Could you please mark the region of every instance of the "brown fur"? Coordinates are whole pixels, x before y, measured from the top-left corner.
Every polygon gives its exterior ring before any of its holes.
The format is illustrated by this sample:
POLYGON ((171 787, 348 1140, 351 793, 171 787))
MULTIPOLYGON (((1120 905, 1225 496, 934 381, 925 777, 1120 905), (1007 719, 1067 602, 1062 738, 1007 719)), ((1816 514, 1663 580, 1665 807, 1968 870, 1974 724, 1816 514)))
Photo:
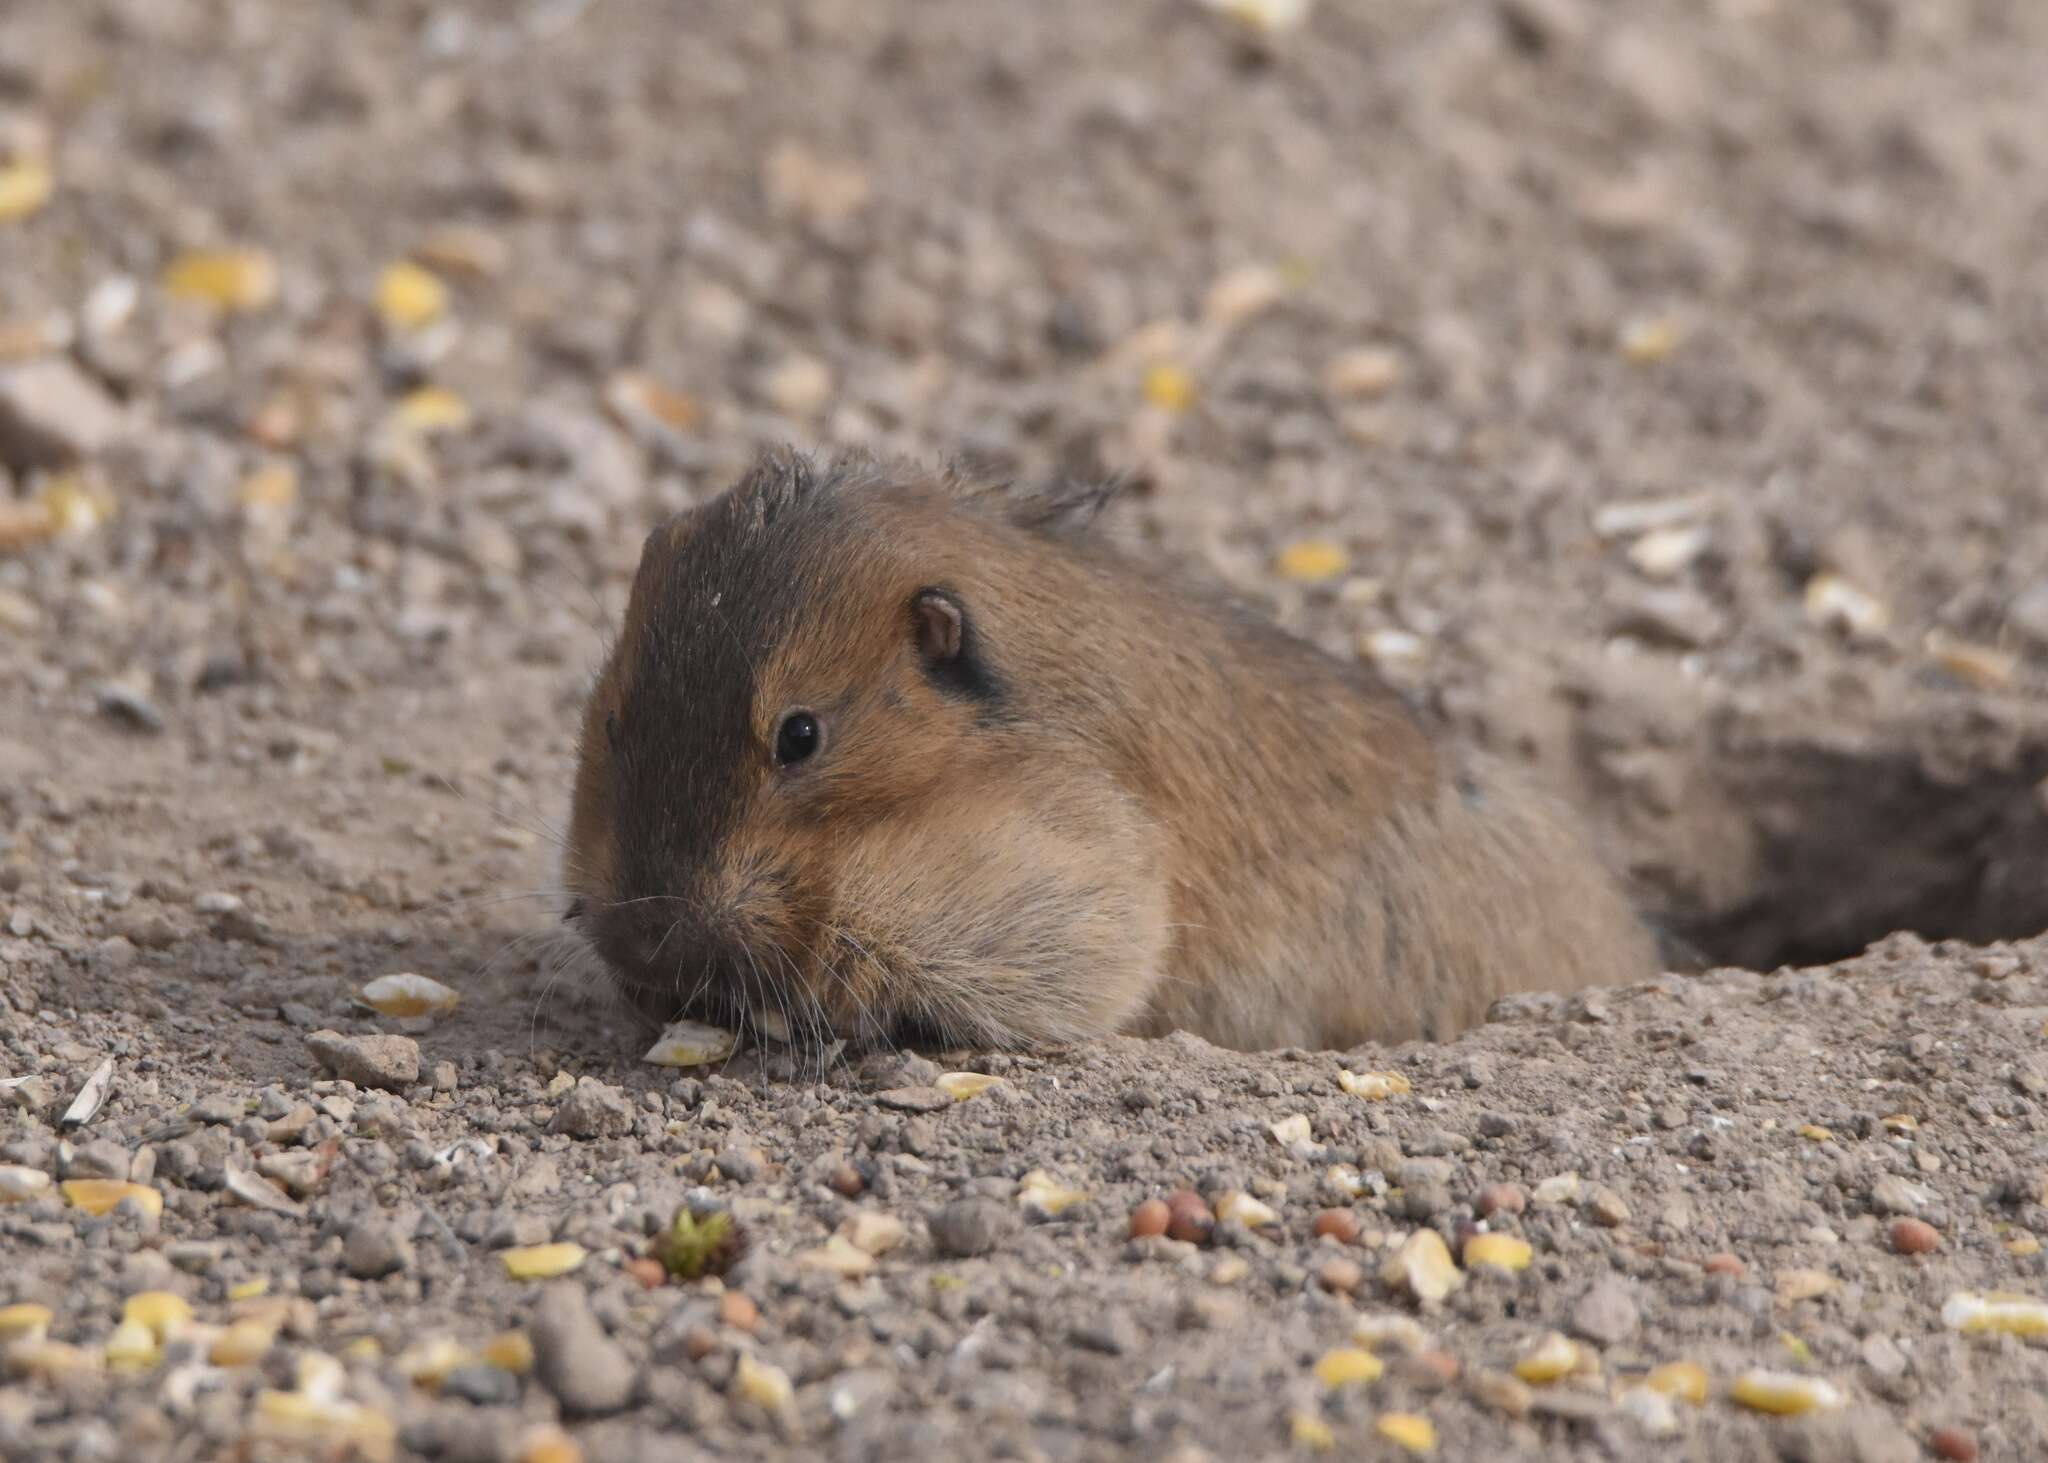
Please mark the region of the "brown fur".
POLYGON ((1086 530, 1104 493, 1022 494, 845 461, 821 474, 789 457, 650 535, 620 636, 585 713, 566 873, 577 923, 655 1016, 691 1009, 730 1019, 773 1008, 801 1035, 880 1038, 913 1031, 997 1045, 1185 1028, 1231 1047, 1324 1046, 1452 1034, 1507 992, 1626 982, 1654 969, 1649 939, 1567 815, 1495 763, 1436 742, 1385 686, 1233 608, 1204 601, 1137 567, 1086 530), (936 588, 965 612, 963 655, 935 662, 913 607, 936 588), (787 768, 770 751, 791 708, 813 711, 826 728, 822 752, 787 768))

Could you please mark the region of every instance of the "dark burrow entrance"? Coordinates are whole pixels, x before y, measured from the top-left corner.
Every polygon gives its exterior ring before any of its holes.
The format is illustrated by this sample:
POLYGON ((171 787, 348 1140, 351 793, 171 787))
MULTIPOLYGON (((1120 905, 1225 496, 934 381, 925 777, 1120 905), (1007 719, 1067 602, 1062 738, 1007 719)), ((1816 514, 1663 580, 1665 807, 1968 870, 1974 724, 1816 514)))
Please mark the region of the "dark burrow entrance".
POLYGON ((1823 964, 1853 956, 1895 931, 1981 943, 2030 937, 2048 930, 2048 742, 2007 735, 1960 735, 1947 746, 1939 736, 1770 740, 1723 747, 1662 784, 1656 807, 1635 796, 1617 820, 1654 918, 1711 963, 1760 970, 1823 964))

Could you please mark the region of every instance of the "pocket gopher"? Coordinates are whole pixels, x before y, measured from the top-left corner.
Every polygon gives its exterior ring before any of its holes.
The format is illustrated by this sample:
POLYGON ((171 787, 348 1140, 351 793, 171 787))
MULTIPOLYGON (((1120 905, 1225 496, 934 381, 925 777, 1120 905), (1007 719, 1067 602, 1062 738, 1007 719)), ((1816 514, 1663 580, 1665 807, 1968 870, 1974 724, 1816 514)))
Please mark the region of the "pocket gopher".
POLYGON ((1477 1022, 1501 994, 1627 982, 1655 972, 1652 940, 1570 814, 1494 760, 1429 731, 1398 695, 1363 668, 1325 655, 1239 607, 1188 589, 1124 555, 1093 527, 1105 489, 1018 490, 853 458, 823 466, 782 454, 712 501, 666 520, 647 538, 624 620, 584 714, 565 874, 569 920, 650 1017, 694 1014, 810 1042, 902 1040, 1018 1046, 1185 1029, 1232 1048, 1325 1047, 1448 1035, 1477 1022))

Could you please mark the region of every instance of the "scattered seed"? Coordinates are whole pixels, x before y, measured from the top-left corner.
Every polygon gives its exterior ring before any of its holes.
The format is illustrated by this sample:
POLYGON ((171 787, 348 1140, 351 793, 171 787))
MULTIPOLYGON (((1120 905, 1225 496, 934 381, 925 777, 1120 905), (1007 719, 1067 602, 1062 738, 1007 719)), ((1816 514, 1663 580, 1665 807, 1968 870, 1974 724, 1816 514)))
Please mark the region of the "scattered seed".
POLYGON ((1150 1199, 1140 1203, 1132 1212, 1129 1223, 1129 1236, 1135 1239, 1165 1235, 1172 1213, 1164 1200, 1150 1199))
POLYGON ((439 386, 421 386, 405 394, 393 407, 391 423, 401 431, 422 436, 463 430, 471 424, 473 414, 469 404, 455 392, 439 386))
POLYGON ((1315 0, 1201 0, 1207 7, 1220 13, 1260 36, 1275 37, 1297 28, 1306 22, 1315 0))
POLYGON ((1534 1406, 1534 1395, 1529 1386, 1515 1377, 1500 1372, 1483 1372, 1473 1375, 1469 1384, 1474 1396, 1484 1404, 1510 1417, 1519 1418, 1527 1416, 1534 1406))
POLYGON ((378 274, 373 291, 373 305, 386 328, 395 332, 413 332, 431 324, 445 315, 448 304, 447 286, 431 271, 409 260, 399 260, 388 265, 378 274))
POLYGON ((1916 1131, 1920 1125, 1916 1118, 1908 1114, 1899 1113, 1886 1116, 1880 1120, 1884 1127, 1896 1133, 1910 1133, 1916 1131))
POLYGON ((1882 637, 1890 622, 1888 610, 1881 601, 1836 573, 1823 571, 1808 581, 1804 593, 1804 606, 1809 621, 1819 628, 1842 632, 1853 640, 1870 640, 1882 637))
POLYGON ((99 1179, 65 1180, 60 1186, 61 1192, 68 1203, 88 1214, 98 1216, 110 1213, 123 1201, 132 1200, 151 1218, 160 1218, 163 1205, 162 1193, 150 1186, 122 1181, 99 1179))
POLYGON ((1938 630, 1928 630, 1925 642, 1928 658, 1958 680, 1981 691, 2002 691, 2012 684, 2013 676, 2020 668, 2020 658, 2010 651, 1957 639, 1938 630))
POLYGON ((1581 1183, 1579 1175, 1575 1172, 1565 1172, 1545 1179, 1536 1185, 1532 1197, 1535 1204, 1542 1206, 1558 1206, 1576 1203, 1580 1195, 1581 1183))
POLYGON ((1425 1350, 1429 1344, 1429 1334, 1414 1318, 1401 1314, 1388 1312, 1361 1314, 1353 1323, 1352 1337, 1358 1344, 1375 1350, 1390 1347, 1412 1354, 1425 1350))
POLYGON ((1909 1217, 1896 1220, 1890 1228, 1889 1235, 1893 1249, 1900 1254, 1915 1255, 1931 1253, 1940 1247, 1940 1236, 1933 1226, 1921 1220, 1909 1217))
POLYGON ((1208 322, 1227 330, 1238 327, 1275 305, 1286 293, 1286 282, 1278 271, 1269 266, 1253 264, 1241 267, 1225 274, 1213 282, 1204 299, 1201 316, 1208 322))
POLYGON ((1326 395, 1342 400, 1364 400, 1382 397, 1399 383, 1402 373, 1402 360, 1398 353, 1390 349, 1375 347, 1361 347, 1342 352, 1330 360, 1323 369, 1321 383, 1326 395))
POLYGON ((1846 1400, 1840 1390, 1824 1379, 1762 1369, 1753 1369, 1738 1376, 1730 1388, 1730 1400, 1754 1410, 1781 1416, 1799 1415, 1815 1411, 1834 1411, 1844 1406, 1846 1400))
POLYGON ((1706 1273, 1738 1278, 1746 1273, 1746 1264, 1737 1256, 1728 1252, 1718 1252, 1707 1257, 1702 1263, 1702 1268, 1706 1273))
POLYGON ((1313 1372, 1318 1382, 1326 1388, 1334 1390, 1342 1387, 1366 1384, 1377 1380, 1385 1373, 1384 1363, 1369 1351, 1354 1347, 1343 1347, 1326 1352, 1314 1365, 1313 1372))
POLYGON ((694 1021, 682 1021, 669 1025, 642 1059, 646 1063, 675 1067, 687 1067, 705 1065, 728 1058, 738 1046, 738 1038, 733 1032, 694 1021))
POLYGON ((1315 1217, 1312 1228, 1313 1234, 1319 1238, 1332 1238, 1343 1244, 1349 1244, 1355 1241, 1359 1232, 1359 1224, 1355 1215, 1348 1209, 1331 1208, 1320 1211, 1315 1217))
POLYGON ((1303 584, 1321 584, 1337 578, 1349 568, 1350 555, 1342 545, 1324 539, 1308 539, 1295 542, 1282 549, 1275 560, 1275 569, 1284 578, 1303 584))
POLYGON ((116 1327, 102 1346, 102 1354, 108 1366, 124 1370, 145 1370, 154 1366, 162 1355, 157 1339, 146 1326, 130 1321, 124 1321, 116 1327))
POLYGON ((1498 1213, 1517 1215, 1524 1212, 1527 1202, 1526 1192, 1519 1185, 1512 1183, 1498 1183, 1486 1187, 1479 1192, 1475 1200, 1475 1210, 1480 1217, 1485 1218, 1498 1213))
POLYGON ((1334 1294, 1350 1295, 1356 1291, 1364 1281, 1364 1271, 1357 1263, 1347 1258, 1336 1257, 1323 1261, 1317 1268, 1317 1282, 1323 1289, 1334 1294))
POLYGON ((1774 1291, 1782 1303, 1791 1303, 1818 1298, 1834 1289, 1837 1283, 1836 1278, 1826 1272, 1810 1269, 1791 1269, 1777 1272, 1774 1278, 1774 1291))
POLYGON ((1181 1189, 1170 1194, 1165 1201, 1168 1212, 1167 1234, 1173 1239, 1190 1244, 1206 1244, 1214 1227, 1215 1216, 1200 1195, 1189 1189, 1181 1189))
POLYGON ((1584 1354, 1580 1346, 1562 1333, 1553 1331, 1544 1335, 1530 1352, 1515 1363, 1513 1369, 1514 1375, 1522 1382, 1545 1386, 1577 1371, 1584 1362, 1584 1354))
POLYGON ((1231 1191, 1220 1196, 1214 1206, 1215 1219, 1219 1222, 1235 1222, 1249 1229, 1257 1229, 1275 1223, 1279 1218, 1278 1212, 1262 1201, 1240 1191, 1231 1191))
POLYGON ((834 1232, 824 1244, 798 1254, 797 1261, 799 1265, 828 1272, 844 1280, 858 1280, 869 1274, 874 1268, 874 1256, 855 1246, 844 1235, 834 1232))
POLYGON ((177 257, 164 270, 159 284, 172 298, 210 305, 225 312, 247 312, 262 309, 273 302, 278 292, 278 272, 274 260, 261 250, 231 249, 192 251, 177 257))
POLYGON ((758 1362, 744 1353, 739 1358, 733 1384, 740 1395, 766 1410, 777 1413, 789 1406, 793 1399, 793 1387, 787 1374, 781 1368, 758 1362))
POLYGON ((544 1425, 533 1430, 523 1439, 516 1457, 518 1463, 583 1463, 584 1456, 579 1444, 569 1435, 554 1425, 544 1425))
POLYGON ((1412 1085, 1404 1075, 1392 1072, 1353 1073, 1347 1069, 1341 1069, 1338 1074, 1338 1084, 1347 1094, 1376 1102, 1392 1096, 1408 1094, 1412 1085))
POLYGON ((469 1352, 451 1338, 443 1336, 427 1338, 409 1347, 394 1359, 393 1366, 414 1385, 434 1390, 439 1389, 450 1373, 470 1363, 471 1359, 469 1352))
POLYGON ((1956 1463, 1974 1463, 1979 1455, 1979 1447, 1973 1434, 1963 1428, 1946 1426, 1932 1429, 1927 1438, 1929 1449, 1938 1457, 1956 1463))
POLYGON ((515 1375, 525 1375, 532 1370, 535 1360, 535 1348, 529 1335, 520 1329, 497 1334, 485 1343, 479 1354, 482 1362, 515 1375))
POLYGON ((1141 394, 1148 403, 1165 411, 1177 413, 1184 412, 1193 404, 1196 394, 1194 379, 1186 368, 1170 362, 1157 362, 1145 368, 1141 380, 1141 394))
POLYGON ((500 1261, 506 1274, 513 1280, 542 1280, 555 1278, 578 1269, 587 1259, 589 1253, 582 1245, 571 1242, 554 1243, 508 1248, 499 1252, 500 1261))
POLYGON ((409 972, 384 975, 368 982, 358 994, 362 1003, 388 1017, 403 1018, 445 1014, 455 1009, 460 999, 459 992, 431 978, 409 972))
POLYGON ((1290 1438, 1296 1446, 1319 1452, 1331 1451, 1335 1446, 1336 1440, 1333 1430, 1321 1418, 1306 1412, 1295 1412, 1290 1419, 1290 1438))
POLYGON ((1942 1321, 1950 1329, 1966 1333, 1990 1332, 2024 1336, 2048 1336, 2048 1303, 2031 1297, 2007 1293, 1957 1292, 1945 1302, 1941 1314, 1942 1321))
POLYGON ((1680 1429, 1680 1421, 1669 1397, 1643 1386, 1622 1389, 1616 1400, 1619 1410, 1632 1419, 1646 1436, 1660 1438, 1674 1436, 1680 1429))
POLYGON ((1006 1085, 1004 1079, 994 1076, 969 1072, 944 1073, 934 1080, 933 1085, 957 1102, 964 1102, 992 1089, 1006 1085))
POLYGON ((1309 1117, 1304 1114, 1295 1114, 1268 1125, 1268 1131, 1273 1140, 1282 1147, 1292 1150, 1311 1145, 1312 1131, 1309 1117))
POLYGON ((1676 350, 1681 338, 1678 326, 1668 318, 1659 317, 1629 321, 1619 332, 1618 343, 1622 356, 1632 364, 1641 365, 1655 364, 1666 359, 1676 350))
POLYGON ((1527 1268, 1533 1257, 1532 1247, 1527 1241, 1517 1236, 1497 1233, 1474 1234, 1465 1242, 1462 1255, 1466 1269, 1486 1266, 1517 1273, 1527 1268))
POLYGON ((612 376, 605 389, 605 402, 612 415, 627 429, 645 433, 650 429, 684 432, 694 429, 701 417, 701 409, 694 398, 666 386, 645 373, 629 371, 612 376))
POLYGON ((1381 1416, 1376 1423, 1376 1433, 1412 1454, 1427 1455, 1434 1452, 1437 1440, 1436 1430, 1429 1419, 1417 1414, 1389 1413, 1381 1416))
POLYGON ((1052 1218, 1091 1197, 1086 1191, 1070 1188, 1060 1183, 1044 1170, 1033 1170, 1020 1179, 1017 1200, 1027 1213, 1039 1218, 1052 1218))
POLYGON ((0 165, 0 223, 10 223, 25 219, 43 208, 54 192, 54 175, 46 162, 39 158, 23 157, 0 165))
POLYGON ((278 1327, 266 1319, 253 1317, 236 1321, 227 1326, 212 1342, 207 1353, 209 1363, 216 1366, 233 1367, 254 1365, 261 1361, 275 1343, 278 1327))
POLYGON ((1465 1281, 1457 1269, 1443 1240, 1435 1231, 1424 1229, 1412 1233, 1382 1269, 1381 1280, 1391 1288, 1404 1290, 1425 1306, 1439 1303, 1465 1281))
POLYGON ((1644 1379, 1644 1385, 1653 1391, 1678 1398, 1694 1405, 1703 1405, 1707 1399, 1709 1388, 1709 1377, 1704 1368, 1697 1363, 1681 1361, 1661 1365, 1651 1370, 1644 1379))
POLYGON ((1364 1178, 1354 1166, 1347 1164, 1336 1164, 1327 1169, 1323 1177, 1325 1187, 1339 1196, 1350 1199, 1360 1199, 1368 1193, 1368 1186, 1364 1178))
POLYGON ((859 1210, 843 1221, 838 1231, 854 1248, 872 1256, 879 1256, 899 1246, 907 1236, 907 1226, 893 1215, 874 1210, 859 1210))
POLYGON ((24 1340, 40 1340, 53 1320, 53 1314, 49 1307, 35 1303, 16 1303, 0 1308, 0 1344, 9 1344, 24 1340))
POLYGON ((156 1341, 170 1340, 175 1332, 191 1324, 195 1315, 190 1305, 181 1295, 166 1291, 146 1291, 130 1296, 123 1305, 122 1322, 143 1326, 156 1341))
POLYGON ((1696 525, 1659 528, 1647 533, 1629 547, 1627 556, 1631 564, 1646 577, 1662 580, 1675 578, 1694 563, 1712 540, 1706 527, 1696 525))
POLYGON ((1810 1141, 1819 1142, 1833 1141, 1834 1133, 1828 1128, 1811 1123, 1801 1125, 1797 1130, 1799 1136, 1810 1141))

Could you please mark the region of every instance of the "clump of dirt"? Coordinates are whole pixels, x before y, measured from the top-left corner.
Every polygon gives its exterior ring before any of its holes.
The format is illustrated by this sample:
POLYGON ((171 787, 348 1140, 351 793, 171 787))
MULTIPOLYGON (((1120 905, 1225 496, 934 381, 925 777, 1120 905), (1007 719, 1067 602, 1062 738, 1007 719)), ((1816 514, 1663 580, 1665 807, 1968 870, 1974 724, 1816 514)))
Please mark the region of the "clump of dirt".
POLYGON ((514 1460, 730 1456, 1234 1456, 1414 1445, 1426 1423, 1442 1456, 2029 1457, 2048 1449, 2037 1334, 1978 1294, 2048 1295, 2048 1025, 2048 583, 2040 85, 2048 12, 2020 0, 1970 6, 1328 2, 1272 34, 1244 28, 1261 6, 658 4, 17 0, 0 11, 0 1194, 0 1452, 23 1458, 339 1455, 514 1460), (649 524, 724 487, 766 444, 964 457, 990 474, 1130 473, 1143 489, 1123 525, 1577 794, 1665 927, 1726 968, 1567 1001, 1525 1000, 1445 1046, 1234 1055, 1182 1038, 1023 1055, 746 1053, 705 1072, 661 1070, 555 926, 551 867, 579 700, 649 524), (354 999, 371 978, 409 970, 463 993, 452 1014, 385 1018, 354 999), (654 1241, 683 1218, 744 1233, 709 1277, 670 1279, 654 1241), (1130 1239, 1133 1210, 1171 1195, 1165 1234, 1130 1239), (1002 1079, 963 1102, 938 1083, 948 1069, 1002 1079), (1798 1394, 1823 1405, 1780 1419, 1749 1404, 1798 1394))

